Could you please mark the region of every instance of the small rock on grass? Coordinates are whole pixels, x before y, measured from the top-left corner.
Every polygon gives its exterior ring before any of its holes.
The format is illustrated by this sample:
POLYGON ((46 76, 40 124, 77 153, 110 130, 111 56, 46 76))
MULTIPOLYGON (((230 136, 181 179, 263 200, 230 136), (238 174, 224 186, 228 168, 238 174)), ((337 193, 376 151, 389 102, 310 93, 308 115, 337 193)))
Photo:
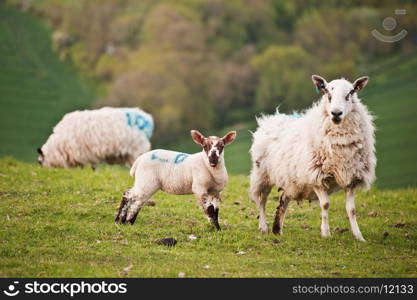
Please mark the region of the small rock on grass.
POLYGON ((368 215, 368 216, 373 217, 377 217, 378 215, 379 214, 375 211, 373 210, 369 212, 368 215))
POLYGON ((124 268, 123 267, 123 271, 127 273, 128 272, 132 269, 133 265, 131 263, 130 265, 124 268))
POLYGON ((197 240, 197 236, 196 236, 192 234, 188 236, 188 239, 191 240, 197 240))
POLYGON ((173 238, 169 237, 170 238, 162 238, 157 240, 156 243, 160 245, 169 246, 169 247, 171 246, 175 246, 177 244, 177 240, 173 238))
POLYGON ((179 272, 178 275, 179 276, 177 277, 184 278, 186 274, 183 272, 179 272))
POLYGON ((337 227, 334 229, 335 230, 333 231, 341 234, 348 231, 348 229, 346 228, 342 228, 337 227))
POLYGON ((310 230, 313 228, 311 226, 304 224, 302 224, 301 227, 302 229, 306 230, 310 230))
POLYGON ((407 224, 403 222, 399 222, 391 226, 397 228, 402 228, 407 226, 407 224))

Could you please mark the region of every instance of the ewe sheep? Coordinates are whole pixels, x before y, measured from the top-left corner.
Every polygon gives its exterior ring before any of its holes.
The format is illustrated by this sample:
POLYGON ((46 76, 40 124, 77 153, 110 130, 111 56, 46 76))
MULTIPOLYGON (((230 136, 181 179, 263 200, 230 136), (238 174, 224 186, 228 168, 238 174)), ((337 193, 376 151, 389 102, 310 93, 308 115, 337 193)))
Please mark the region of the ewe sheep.
POLYGON ((256 203, 259 210, 259 229, 264 233, 268 232, 265 213, 265 204, 272 187, 277 186, 282 192, 272 231, 276 234, 282 234, 283 223, 286 209, 290 200, 319 199, 321 210, 321 236, 326 237, 330 236, 328 220, 329 199, 328 195, 340 189, 346 190, 346 208, 354 237, 361 241, 365 241, 361 233, 356 220, 354 197, 355 190, 360 187, 368 188, 375 179, 375 170, 376 162, 374 142, 374 131, 373 118, 357 96, 357 92, 364 88, 368 81, 368 77, 362 77, 356 80, 353 84, 344 79, 333 80, 329 84, 321 76, 313 75, 312 79, 318 90, 323 93, 322 99, 305 112, 298 119, 278 112, 270 116, 263 116, 257 120, 259 127, 253 135, 253 144, 250 150, 253 164, 250 179, 250 196, 256 203))
POLYGON ((152 116, 137 108, 117 108, 106 107, 96 110, 91 110, 77 111, 66 114, 60 122, 54 127, 53 132, 41 149, 38 149, 39 156, 38 161, 43 166, 69 168, 91 164, 94 169, 97 164, 101 162, 106 162, 110 164, 118 164, 131 166, 137 157, 143 153, 149 151, 151 147, 149 140, 152 134, 153 128, 153 120, 152 116))
POLYGON ((211 136, 207 138, 202 135, 199 131, 192 130, 191 135, 194 141, 203 147, 203 151, 191 155, 172 151, 158 149, 141 155, 135 162, 130 171, 130 175, 135 177, 135 182, 133 187, 125 192, 115 221, 119 223, 128 223, 133 224, 140 210, 158 189, 164 191, 170 194, 195 194, 210 222, 220 231, 218 220, 220 193, 226 185, 228 180, 228 176, 224 161, 224 147, 233 142, 236 136, 236 131, 230 132, 222 138, 211 136))

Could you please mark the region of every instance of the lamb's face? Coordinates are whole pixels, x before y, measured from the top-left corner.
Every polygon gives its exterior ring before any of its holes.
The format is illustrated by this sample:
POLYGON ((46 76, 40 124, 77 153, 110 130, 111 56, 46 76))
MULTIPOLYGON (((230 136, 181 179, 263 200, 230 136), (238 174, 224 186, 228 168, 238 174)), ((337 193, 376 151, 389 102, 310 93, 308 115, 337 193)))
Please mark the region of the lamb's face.
POLYGON ((353 109, 355 104, 358 100, 356 93, 360 90, 366 85, 368 81, 368 77, 362 77, 356 80, 353 84, 348 81, 344 79, 340 79, 334 80, 329 83, 327 83, 325 79, 317 75, 313 75, 312 78, 318 90, 322 91, 324 94, 326 110, 328 117, 332 120, 334 124, 340 124, 343 120, 353 109))
POLYGON ((227 134, 222 138, 215 136, 211 136, 207 138, 203 136, 200 132, 196 130, 192 130, 191 135, 194 141, 198 144, 202 146, 207 158, 209 165, 214 168, 216 167, 223 155, 224 147, 229 144, 232 143, 236 136, 236 132, 232 131, 227 134))
POLYGON ((209 163, 211 167, 215 167, 218 163, 219 159, 223 153, 224 145, 225 147, 224 143, 221 138, 215 136, 211 136, 207 138, 206 138, 203 143, 203 149, 205 152, 207 156, 209 163))

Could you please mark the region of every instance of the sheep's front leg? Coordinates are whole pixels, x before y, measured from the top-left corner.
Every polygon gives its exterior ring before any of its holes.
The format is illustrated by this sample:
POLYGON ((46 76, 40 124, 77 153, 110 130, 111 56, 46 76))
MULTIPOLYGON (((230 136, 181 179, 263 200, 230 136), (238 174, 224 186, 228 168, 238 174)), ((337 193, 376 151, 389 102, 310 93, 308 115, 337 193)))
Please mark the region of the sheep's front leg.
POLYGON ((365 242, 365 239, 364 239, 357 223, 356 216, 355 204, 354 193, 355 193, 354 189, 350 188, 349 187, 346 191, 346 209, 349 219, 352 231, 353 234, 356 239, 360 241, 365 242))
POLYGON ((318 188, 314 190, 319 199, 321 210, 321 236, 324 237, 329 237, 331 236, 329 227, 328 212, 330 203, 328 194, 327 193, 324 189, 318 188))
POLYGON ((196 196, 199 200, 200 204, 201 205, 211 224, 213 224, 217 230, 221 230, 218 220, 219 210, 220 194, 210 195, 206 193, 203 193, 196 196))
POLYGON ((282 235, 284 221, 286 210, 288 206, 290 199, 283 194, 280 197, 280 202, 278 207, 277 208, 276 214, 273 226, 273 233, 282 235))

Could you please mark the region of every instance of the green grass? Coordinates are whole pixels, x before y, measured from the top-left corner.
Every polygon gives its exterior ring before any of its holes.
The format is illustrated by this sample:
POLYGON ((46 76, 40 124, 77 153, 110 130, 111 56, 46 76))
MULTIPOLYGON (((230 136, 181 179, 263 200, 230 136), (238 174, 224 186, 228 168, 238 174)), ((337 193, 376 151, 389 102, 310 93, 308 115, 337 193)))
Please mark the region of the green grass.
POLYGON ((94 97, 91 92, 77 77, 74 71, 67 65, 60 61, 55 53, 51 50, 50 30, 36 18, 28 14, 23 13, 14 8, 0 4, 0 64, 1 68, 0 77, 0 157, 7 155, 12 155, 17 158, 34 162, 37 157, 36 149, 42 145, 51 132, 53 127, 62 117, 65 113, 77 109, 89 107, 94 97))
MULTIPOLYGON (((361 243, 354 240, 349 231, 341 233, 334 228, 345 229, 349 228, 344 207, 343 195, 339 193, 332 197, 330 212, 330 223, 333 234, 331 238, 325 239, 320 238, 320 209, 316 203, 290 204, 283 236, 261 235, 257 230, 257 211, 247 196, 248 182, 246 176, 234 175, 224 192, 220 213, 220 222, 224 230, 217 232, 212 229, 192 196, 170 196, 159 192, 154 198, 156 207, 144 207, 134 226, 115 225, 113 221, 123 190, 130 187, 132 181, 126 169, 115 167, 101 167, 94 173, 90 168, 65 170, 59 169, 44 169, 34 164, 23 163, 8 158, 0 160, 0 277, 22 277, 66 277, 124 276, 145 277, 177 277, 181 271, 188 277, 417 277, 417 189, 375 190, 358 194, 356 204, 359 225, 368 243, 361 243), (174 237, 179 241, 175 247, 156 245, 155 240, 165 237, 174 237), (199 238, 193 242, 187 239, 191 233, 199 238), (376 217, 367 215, 373 211, 377 213, 376 217)), ((268 213, 270 223, 277 204, 276 200, 269 200, 268 213)))

